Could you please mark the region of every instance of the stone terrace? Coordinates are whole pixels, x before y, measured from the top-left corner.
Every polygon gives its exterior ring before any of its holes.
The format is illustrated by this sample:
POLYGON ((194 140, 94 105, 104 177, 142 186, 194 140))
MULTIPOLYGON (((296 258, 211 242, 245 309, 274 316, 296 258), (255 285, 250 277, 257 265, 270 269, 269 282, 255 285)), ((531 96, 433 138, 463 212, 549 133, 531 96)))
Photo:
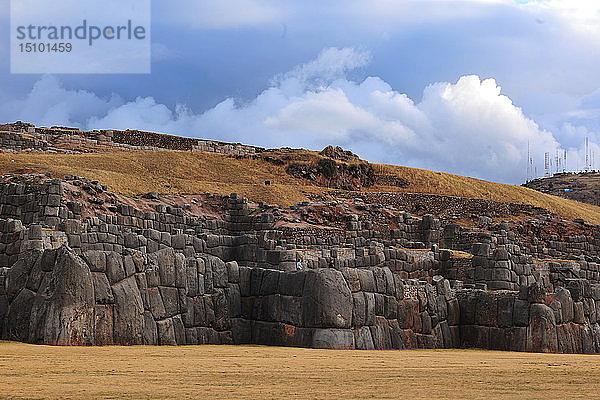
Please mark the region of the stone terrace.
MULTIPOLYGON (((430 214, 419 217, 391 208, 385 219, 374 204, 345 214, 343 226, 275 227, 284 209, 263 205, 256 208, 235 194, 221 197, 222 217, 193 214, 186 207, 168 206, 157 200, 152 211, 116 201, 110 205, 97 205, 93 195, 74 199, 65 180, 48 178, 38 181, 0 184, 0 318, 2 338, 35 343, 67 345, 249 343, 326 348, 388 349, 476 347, 503 350, 600 353, 600 269, 599 265, 600 235, 599 228, 545 218, 498 224, 483 216, 475 229, 447 223, 430 214), (93 216, 84 216, 84 209, 94 209, 93 216)), ((355 205, 342 201, 300 204, 289 210, 311 218, 309 208, 328 207, 355 210, 355 205)))

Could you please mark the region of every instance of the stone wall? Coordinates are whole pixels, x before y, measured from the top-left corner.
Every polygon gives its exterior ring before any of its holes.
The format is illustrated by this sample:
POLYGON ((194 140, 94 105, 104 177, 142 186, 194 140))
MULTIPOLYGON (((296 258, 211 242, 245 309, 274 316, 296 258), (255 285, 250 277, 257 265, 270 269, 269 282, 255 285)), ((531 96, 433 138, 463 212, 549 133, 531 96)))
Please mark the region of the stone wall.
POLYGON ((246 200, 235 195, 220 198, 225 212, 221 218, 192 215, 181 207, 157 205, 155 211, 142 211, 128 204, 111 204, 111 211, 84 218, 81 203, 68 199, 61 180, 50 180, 26 184, 0 184, 0 330, 2 339, 61 345, 248 343, 326 348, 384 349, 475 347, 517 351, 600 352, 600 291, 596 233, 578 236, 580 241, 559 237, 535 246, 563 243, 579 244, 581 253, 569 260, 541 259, 518 229, 505 223, 494 225, 485 218, 477 229, 444 224, 434 216, 414 217, 406 213, 395 216, 386 230, 382 221, 349 215, 348 229, 275 229, 275 216, 268 212, 253 213, 246 200), (296 262, 301 261, 305 270, 296 271, 296 262))
POLYGON ((55 127, 51 128, 35 127, 30 124, 17 123, 0 125, 0 147, 6 151, 58 151, 71 153, 84 152, 92 152, 98 150, 103 146, 109 146, 116 150, 131 150, 156 151, 165 150, 188 151, 199 151, 241 156, 253 155, 263 152, 264 148, 248 145, 227 143, 216 141, 182 137, 156 133, 133 130, 121 131, 114 130, 84 131, 74 128, 55 127))
POLYGON ((460 309, 460 329, 461 347, 473 347, 496 350, 573 353, 600 353, 600 326, 598 322, 597 306, 600 306, 600 285, 587 286, 580 281, 572 281, 569 289, 558 287, 554 293, 547 293, 542 285, 535 283, 528 287, 521 287, 520 292, 501 292, 493 293, 482 291, 463 291, 458 294, 460 309))
POLYGON ((3 322, 3 339, 57 345, 162 344, 221 344, 248 343, 325 348, 385 349, 450 347, 457 342, 458 304, 448 282, 440 278, 434 286, 425 283, 405 282, 387 268, 370 268, 320 269, 292 272, 238 266, 236 261, 224 263, 219 257, 208 255, 187 257, 168 248, 149 254, 128 250, 119 253, 112 251, 86 250, 79 256, 66 245, 56 249, 26 251, 6 273, 6 283, 0 293, 0 318, 3 322))
POLYGON ((0 322, 4 326, 2 338, 27 342, 59 345, 160 344, 258 344, 345 349, 481 348, 497 350, 576 353, 600 353, 600 285, 591 285, 587 280, 572 280, 550 294, 538 283, 523 287, 517 292, 493 292, 452 287, 449 281, 437 275, 431 282, 404 280, 387 268, 330 268, 291 272, 238 266, 236 262, 225 262, 212 255, 188 257, 167 248, 148 255, 130 249, 120 253, 87 249, 79 256, 65 245, 57 249, 27 251, 10 269, 0 270, 0 322))
POLYGON ((0 148, 11 151, 25 151, 29 150, 44 151, 48 150, 48 143, 32 134, 12 132, 6 132, 4 133, 0 133, 0 148))

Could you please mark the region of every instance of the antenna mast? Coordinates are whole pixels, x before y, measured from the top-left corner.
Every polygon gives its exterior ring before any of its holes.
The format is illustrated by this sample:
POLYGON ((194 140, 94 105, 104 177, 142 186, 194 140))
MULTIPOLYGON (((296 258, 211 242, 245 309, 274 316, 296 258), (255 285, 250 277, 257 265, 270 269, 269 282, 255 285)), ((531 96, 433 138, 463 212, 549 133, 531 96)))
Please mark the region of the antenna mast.
POLYGON ((589 172, 590 159, 589 154, 589 142, 588 137, 586 137, 585 142, 585 172, 589 172))
POLYGON ((550 154, 549 152, 545 152, 544 155, 544 165, 545 171, 544 175, 545 177, 549 177, 551 173, 551 161, 550 154))

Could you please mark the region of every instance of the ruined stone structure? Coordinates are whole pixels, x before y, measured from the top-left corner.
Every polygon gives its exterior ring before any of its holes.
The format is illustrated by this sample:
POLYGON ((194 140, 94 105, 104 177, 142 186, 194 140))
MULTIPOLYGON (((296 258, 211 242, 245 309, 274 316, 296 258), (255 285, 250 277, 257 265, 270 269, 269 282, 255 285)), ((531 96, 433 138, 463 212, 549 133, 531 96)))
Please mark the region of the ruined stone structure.
POLYGON ((0 183, 0 316, 1 338, 32 343, 65 345, 154 344, 257 344, 348 349, 478 348, 537 352, 600 353, 600 229, 542 216, 523 221, 494 223, 491 218, 481 217, 477 227, 470 228, 446 223, 432 214, 416 217, 406 212, 382 214, 383 204, 357 199, 295 205, 292 210, 308 217, 317 208, 342 210, 359 209, 361 213, 347 212, 340 226, 312 228, 280 225, 281 208, 252 204, 236 195, 212 198, 222 209, 222 217, 192 214, 186 207, 169 206, 156 199, 153 212, 120 202, 117 196, 111 205, 90 211, 94 196, 73 197, 73 184, 93 184, 76 177, 0 183), (295 270, 299 260, 304 270, 295 270), (566 231, 557 235, 557 226, 566 231))
POLYGON ((125 151, 162 151, 166 150, 187 151, 199 151, 235 155, 246 156, 264 152, 264 148, 240 144, 227 143, 216 141, 181 137, 156 133, 131 130, 123 131, 112 130, 82 131, 76 128, 58 127, 46 128, 20 122, 10 124, 0 125, 0 148, 4 151, 18 151, 75 153, 88 152, 110 149, 110 151, 120 150, 125 151))

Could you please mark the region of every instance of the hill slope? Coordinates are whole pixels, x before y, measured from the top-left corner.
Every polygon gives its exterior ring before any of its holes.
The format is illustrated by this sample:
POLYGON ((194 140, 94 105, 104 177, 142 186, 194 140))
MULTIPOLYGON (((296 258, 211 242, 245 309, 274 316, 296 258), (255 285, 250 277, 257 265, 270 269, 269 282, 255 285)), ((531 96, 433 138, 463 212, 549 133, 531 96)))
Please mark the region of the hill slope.
POLYGON ((535 179, 523 185, 541 192, 550 194, 569 199, 600 206, 600 172, 588 173, 569 173, 557 174, 551 177, 535 179))
MULTIPOLYGON (((324 194, 333 189, 323 186, 317 186, 314 181, 290 175, 287 170, 291 162, 312 165, 323 157, 316 152, 283 150, 272 150, 259 157, 237 157, 214 153, 173 151, 145 152, 137 151, 113 153, 72 154, 24 153, 0 154, 0 174, 9 174, 35 172, 50 172, 55 176, 76 175, 98 180, 109 186, 110 190, 129 195, 153 192, 168 194, 187 193, 212 193, 225 194, 236 192, 253 200, 288 205, 307 200, 310 194, 324 194)), ((504 202, 522 203, 544 208, 567 219, 582 218, 591 223, 600 224, 600 207, 595 206, 546 194, 527 188, 490 182, 444 173, 398 166, 372 165, 377 173, 395 177, 406 184, 391 186, 375 184, 361 190, 372 192, 412 192, 487 199, 504 202)))

